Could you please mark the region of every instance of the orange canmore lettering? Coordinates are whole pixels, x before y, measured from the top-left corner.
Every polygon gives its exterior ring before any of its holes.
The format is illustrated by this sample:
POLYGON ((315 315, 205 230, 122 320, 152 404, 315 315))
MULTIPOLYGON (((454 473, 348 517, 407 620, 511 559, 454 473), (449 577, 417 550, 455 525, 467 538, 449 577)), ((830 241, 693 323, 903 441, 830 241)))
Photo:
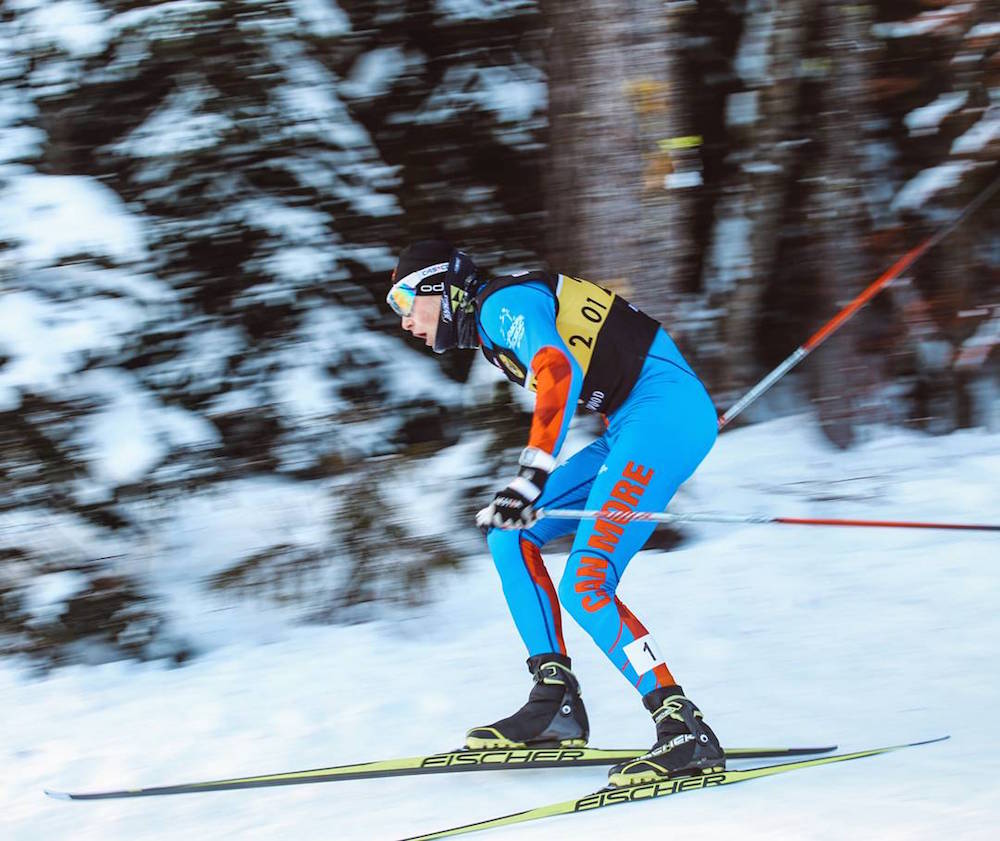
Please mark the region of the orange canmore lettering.
POLYGON ((605 586, 605 579, 599 579, 585 578, 575 583, 574 588, 577 593, 584 593, 598 591, 605 586))
POLYGON ((606 577, 605 571, 608 565, 608 561, 599 557, 584 556, 581 560, 576 572, 577 578, 589 578, 596 579, 603 583, 606 577))
POLYGON ((610 599, 606 594, 602 592, 598 599, 591 595, 586 596, 580 601, 585 610, 592 613, 597 611, 611 603, 610 599))
POLYGON ((633 510, 627 505, 618 500, 612 499, 608 499, 602 506, 600 510, 603 512, 618 511, 629 513, 633 510))
POLYGON ((648 469, 631 461, 626 466, 622 475, 627 479, 633 480, 644 486, 647 486, 653 475, 654 471, 652 468, 648 469))
POLYGON ((606 520, 599 519, 595 521, 593 533, 588 539, 587 546, 602 551, 613 553, 618 541, 618 539, 625 529, 621 524, 613 523, 606 520))
POLYGON ((638 506, 640 498, 644 491, 644 487, 624 480, 617 482, 611 494, 612 497, 621 501, 627 505, 634 508, 638 506))
POLYGON ((585 594, 581 600, 582 606, 589 612, 595 612, 610 603, 610 598, 604 590, 606 579, 607 560, 597 557, 586 556, 581 559, 576 575, 580 580, 575 583, 574 588, 577 593, 585 594))

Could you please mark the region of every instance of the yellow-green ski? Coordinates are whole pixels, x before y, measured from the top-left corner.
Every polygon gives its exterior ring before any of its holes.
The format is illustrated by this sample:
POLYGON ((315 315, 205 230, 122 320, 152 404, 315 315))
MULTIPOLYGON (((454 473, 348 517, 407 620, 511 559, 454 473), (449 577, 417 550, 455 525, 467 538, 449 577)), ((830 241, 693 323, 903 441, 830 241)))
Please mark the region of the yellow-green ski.
POLYGON ((874 756, 909 747, 934 743, 949 738, 945 736, 936 739, 777 764, 742 770, 732 770, 696 776, 681 777, 654 783, 645 783, 619 788, 605 788, 579 799, 561 802, 479 822, 408 838, 403 841, 428 841, 561 815, 566 815, 619 804, 667 796, 695 790, 713 788, 802 769, 874 756))
MULTIPOLYGON (((473 750, 463 749, 431 755, 378 761, 313 769, 180 784, 82 793, 45 791, 51 797, 64 800, 99 800, 182 794, 299 784, 473 771, 539 769, 570 767, 607 766, 642 755, 647 749, 605 750, 594 748, 532 747, 473 750)), ((739 748, 726 751, 728 759, 749 759, 817 754, 832 751, 835 747, 814 747, 739 748)))

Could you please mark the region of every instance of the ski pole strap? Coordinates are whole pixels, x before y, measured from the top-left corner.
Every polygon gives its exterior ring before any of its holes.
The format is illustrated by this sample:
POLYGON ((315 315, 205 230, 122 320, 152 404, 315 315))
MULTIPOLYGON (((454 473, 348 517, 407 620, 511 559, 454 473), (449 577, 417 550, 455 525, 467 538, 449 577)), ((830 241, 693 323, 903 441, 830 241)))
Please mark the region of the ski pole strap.
POLYGON ((978 524, 911 521, 822 518, 780 517, 761 515, 746 515, 709 512, 679 513, 605 510, 540 509, 537 513, 539 518, 546 517, 561 519, 596 519, 625 524, 635 522, 675 523, 686 522, 830 526, 934 529, 980 531, 1000 531, 1000 524, 978 524))

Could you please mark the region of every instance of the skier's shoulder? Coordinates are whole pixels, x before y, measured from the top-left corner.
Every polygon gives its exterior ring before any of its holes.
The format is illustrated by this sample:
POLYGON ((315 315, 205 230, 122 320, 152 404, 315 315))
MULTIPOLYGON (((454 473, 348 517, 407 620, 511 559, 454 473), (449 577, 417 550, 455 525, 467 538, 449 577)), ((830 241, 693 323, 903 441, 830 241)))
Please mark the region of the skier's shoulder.
POLYGON ((482 324, 488 329, 495 325, 501 325, 512 319, 526 321, 531 324, 543 324, 554 320, 556 305, 551 282, 546 272, 533 271, 496 277, 491 279, 477 297, 478 307, 482 324))
POLYGON ((492 341, 511 346, 512 336, 528 334, 532 336, 544 335, 554 322, 556 307, 555 300, 548 274, 543 271, 530 271, 493 277, 477 296, 480 330, 492 341))
POLYGON ((513 271, 507 274, 493 276, 488 279, 477 295, 477 301, 480 306, 484 305, 487 300, 498 296, 506 300, 510 300, 524 294, 554 292, 557 284, 557 276, 541 269, 513 271))

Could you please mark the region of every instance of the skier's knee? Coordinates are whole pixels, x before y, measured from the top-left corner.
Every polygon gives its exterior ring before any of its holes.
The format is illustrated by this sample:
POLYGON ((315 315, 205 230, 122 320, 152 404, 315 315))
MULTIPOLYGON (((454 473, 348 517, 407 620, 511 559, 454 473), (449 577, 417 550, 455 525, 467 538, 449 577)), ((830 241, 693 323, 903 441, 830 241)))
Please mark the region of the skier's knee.
POLYGON ((487 545, 496 562, 505 557, 520 559, 520 548, 521 538, 526 533, 522 530, 493 528, 487 533, 487 545))
POLYGON ((492 528, 487 535, 487 544, 499 573, 503 576, 507 572, 513 570, 523 570, 526 562, 523 552, 522 541, 526 533, 524 530, 508 530, 497 528, 492 528))
POLYGON ((574 582, 568 570, 561 579, 559 584, 558 591, 559 602, 562 606, 579 625, 580 623, 579 613, 582 609, 580 604, 579 597, 574 588, 574 582))
POLYGON ((589 633, 598 611, 613 601, 613 593, 608 592, 605 581, 592 578, 581 577, 568 568, 561 580, 558 591, 560 603, 581 628, 589 633))

